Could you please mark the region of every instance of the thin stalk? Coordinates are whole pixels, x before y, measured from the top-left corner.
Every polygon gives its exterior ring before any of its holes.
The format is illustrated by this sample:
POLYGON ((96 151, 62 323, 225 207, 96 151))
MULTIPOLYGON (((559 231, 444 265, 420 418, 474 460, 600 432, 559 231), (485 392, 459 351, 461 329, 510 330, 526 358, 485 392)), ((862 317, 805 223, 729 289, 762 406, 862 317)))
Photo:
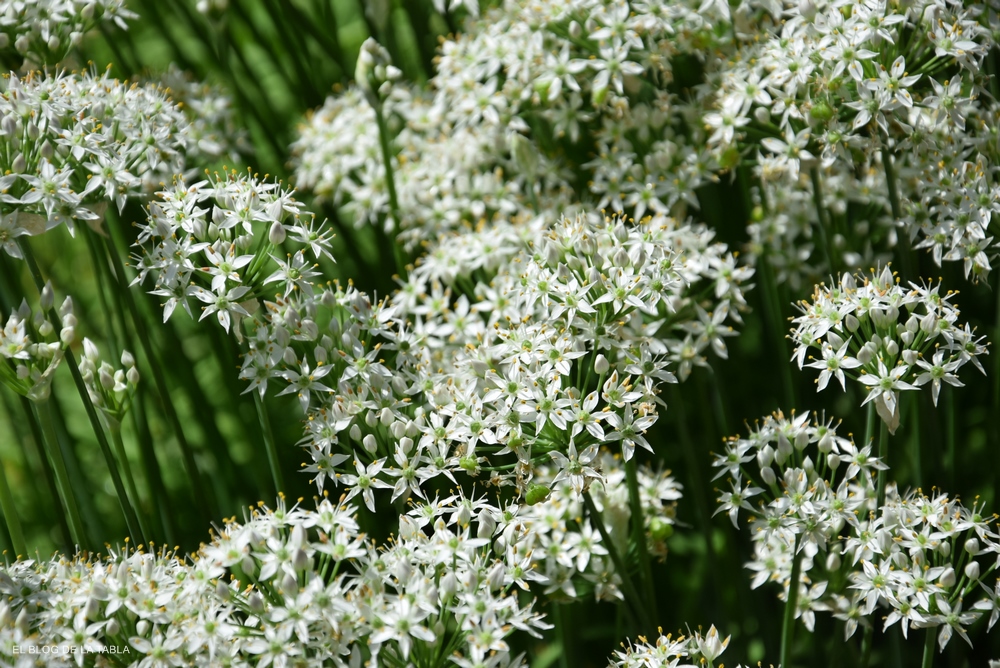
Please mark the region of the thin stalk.
POLYGON ((802 554, 800 550, 801 534, 797 534, 794 545, 794 552, 788 593, 783 618, 779 666, 783 668, 789 668, 788 658, 794 634, 794 622, 799 590, 799 581, 801 569, 801 560, 802 554))
POLYGON ((934 627, 928 627, 926 632, 921 668, 932 668, 935 648, 936 634, 934 627))
POLYGON ((43 433, 46 452, 55 472, 56 480, 60 498, 67 513, 71 538, 78 550, 86 548, 83 522, 75 499, 64 459, 60 447, 59 441, 54 428, 54 421, 49 404, 49 400, 34 402, 37 413, 37 418, 43 433))
POLYGON ((54 505, 54 509, 63 539, 66 553, 70 553, 73 549, 71 533, 65 513, 59 511, 56 501, 59 497, 59 490, 51 463, 46 454, 41 427, 32 409, 32 402, 26 397, 20 396, 21 406, 35 446, 51 499, 54 505))
POLYGON ((401 222, 400 211, 394 179, 394 171, 392 165, 392 155, 388 130, 381 105, 376 105, 374 109, 379 131, 381 149, 385 168, 386 182, 389 198, 390 209, 393 225, 393 231, 392 248, 397 270, 401 278, 405 281, 406 275, 406 263, 402 253, 402 249, 396 241, 395 237, 399 234, 401 222))
POLYGON ((273 481, 277 493, 283 492, 285 488, 276 446, 267 410, 263 403, 259 392, 255 391, 253 393, 256 408, 261 427, 273 481))
POLYGON ((26 544, 18 513, 14 501, 6 476, 2 460, 0 462, 0 509, 3 513, 7 528, 10 535, 15 558, 27 557, 28 553, 26 544))
POLYGON ((152 372, 154 383, 169 424, 176 437, 182 453, 185 471, 190 481, 199 510, 205 520, 219 515, 216 508, 210 505, 205 490, 205 485, 194 456, 194 452, 184 433, 177 410, 172 401, 169 387, 167 385, 158 359, 153 348, 149 335, 129 288, 123 264, 110 237, 106 240, 108 255, 111 259, 119 285, 119 293, 123 297, 148 365, 152 372))
POLYGON ((645 602, 654 620, 659 618, 657 609, 654 583, 646 538, 644 517, 638 481, 636 461, 634 456, 625 463, 625 467, 631 511, 633 541, 635 542, 639 557, 643 590, 647 595, 645 602))
POLYGON ((781 362, 778 366, 781 370, 781 374, 785 405, 790 409, 795 406, 795 392, 790 363, 785 361, 789 359, 785 341, 785 329, 783 325, 777 286, 771 265, 766 255, 760 262, 761 275, 764 288, 761 293, 766 316, 770 323, 776 343, 777 350, 781 358, 781 362))
POLYGON ((551 607, 557 639, 561 649, 559 656, 559 661, 561 668, 570 668, 570 663, 568 655, 569 651, 569 646, 562 611, 562 606, 556 603, 552 603, 551 607))
POLYGON ((948 484, 948 489, 954 489, 954 479, 956 447, 956 410, 954 396, 954 388, 947 388, 944 393, 945 395, 945 414, 946 444, 944 466, 948 484))
POLYGON ((118 459, 123 472, 128 494, 131 500, 139 525, 142 542, 147 543, 152 534, 149 531, 149 527, 143 519, 143 514, 140 510, 140 498, 138 494, 131 468, 125 449, 121 434, 121 425, 109 422, 109 429, 118 459))
POLYGON ((833 272, 836 268, 833 262, 833 255, 828 236, 826 218, 823 205, 821 183, 819 171, 817 167, 813 167, 810 171, 810 176, 812 184, 814 207, 815 205, 817 216, 817 229, 822 250, 829 271, 833 272))
MULTIPOLYGON (((888 455, 888 428, 887 424, 884 420, 880 420, 879 438, 878 457, 881 462, 885 463, 888 455)), ((878 471, 878 490, 876 511, 884 505, 885 501, 886 473, 886 469, 883 468, 878 471)))
MULTIPOLYGON (((882 162, 885 171, 891 211, 894 225, 898 223, 903 217, 901 207, 895 170, 891 153, 887 148, 883 147, 881 151, 882 162)), ((899 245, 904 274, 907 279, 913 280, 917 278, 914 274, 913 260, 908 231, 904 228, 899 236, 899 245)))
POLYGON ((862 641, 862 655, 861 657, 860 668, 869 668, 873 645, 873 636, 874 626, 870 623, 865 629, 862 641))
POLYGON ((589 491, 584 491, 582 497, 592 524, 597 528, 608 551, 616 570, 620 575, 625 595, 630 604, 626 609, 635 623, 640 616, 644 623, 650 630, 654 628, 648 619, 641 598, 635 588, 626 570, 625 565, 606 528, 600 514, 595 505, 589 491))
MULTIPOLYGON (((69 368, 108 467, 116 493, 126 519, 126 523, 133 538, 140 536, 139 525, 130 505, 110 447, 95 408, 91 400, 74 355, 71 349, 66 348, 64 358, 69 368)), ((28 244, 19 240, 19 247, 39 292, 44 289, 45 281, 28 244)), ((63 326, 53 306, 48 314, 55 331, 60 331, 63 326)))

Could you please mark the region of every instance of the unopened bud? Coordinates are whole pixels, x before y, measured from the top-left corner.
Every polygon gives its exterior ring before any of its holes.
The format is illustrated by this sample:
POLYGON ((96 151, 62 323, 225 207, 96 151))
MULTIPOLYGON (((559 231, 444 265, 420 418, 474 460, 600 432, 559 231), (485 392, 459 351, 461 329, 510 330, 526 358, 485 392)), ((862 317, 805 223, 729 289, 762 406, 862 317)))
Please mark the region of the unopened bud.
POLYGON ((286 237, 286 231, 284 226, 279 221, 275 221, 271 226, 269 232, 269 242, 276 246, 281 245, 284 241, 286 237))
POLYGON ((966 566, 964 570, 965 576, 971 580, 975 581, 979 579, 980 573, 980 564, 974 560, 969 562, 966 566))
POLYGON ((949 589, 955 585, 957 580, 954 569, 950 565, 941 575, 938 581, 941 586, 947 589, 949 589))
POLYGON ((609 371, 610 367, 609 361, 607 359, 603 354, 598 354, 595 359, 594 368, 597 373, 601 375, 605 374, 609 371))
POLYGON ((365 450, 370 453, 373 454, 377 451, 377 442, 375 437, 373 434, 369 434, 364 437, 362 444, 365 450))

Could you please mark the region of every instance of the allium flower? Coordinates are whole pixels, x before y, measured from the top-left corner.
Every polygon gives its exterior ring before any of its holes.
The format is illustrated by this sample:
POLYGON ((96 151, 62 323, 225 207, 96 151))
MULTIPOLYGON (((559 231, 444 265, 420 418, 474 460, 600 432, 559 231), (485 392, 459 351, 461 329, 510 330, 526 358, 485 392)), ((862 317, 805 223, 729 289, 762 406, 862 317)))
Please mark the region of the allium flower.
POLYGON ((796 327, 791 335, 796 347, 793 357, 799 365, 822 369, 817 390, 825 388, 831 375, 835 375, 843 386, 845 373, 869 388, 863 404, 874 401, 879 415, 893 433, 899 425, 899 393, 931 383, 933 400, 936 404, 942 380, 953 385, 961 385, 955 373, 962 365, 987 352, 984 346, 974 346, 972 355, 966 352, 959 341, 963 331, 957 323, 958 311, 950 302, 951 294, 940 295, 940 286, 910 284, 910 289, 902 288, 888 267, 864 276, 843 275, 835 287, 817 286, 811 301, 804 301, 798 306, 803 315, 792 320, 796 327), (824 359, 805 364, 806 355, 818 349, 824 359), (934 361, 927 363, 925 355, 931 355, 934 361))
POLYGON ((52 306, 53 294, 51 284, 47 284, 42 293, 40 309, 32 310, 25 299, 19 308, 11 312, 0 330, 0 381, 16 393, 36 401, 45 401, 49 396, 53 377, 63 358, 65 349, 74 342, 76 321, 73 311, 73 302, 68 296, 59 309, 62 326, 61 332, 56 333, 45 312, 52 306))

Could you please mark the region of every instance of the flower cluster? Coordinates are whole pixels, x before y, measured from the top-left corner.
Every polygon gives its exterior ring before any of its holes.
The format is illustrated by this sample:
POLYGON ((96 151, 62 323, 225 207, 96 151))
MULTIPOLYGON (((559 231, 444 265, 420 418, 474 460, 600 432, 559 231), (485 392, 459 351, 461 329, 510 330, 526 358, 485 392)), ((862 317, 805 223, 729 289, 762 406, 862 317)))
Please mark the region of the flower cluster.
POLYGON ((16 62, 15 58, 23 59, 27 66, 37 66, 54 65, 64 60, 71 49, 79 44, 84 34, 105 22, 112 22, 122 29, 127 29, 126 20, 136 18, 135 14, 125 8, 125 0, 23 0, 18 2, 6 1, 0 4, 0 50, 6 62, 16 62))
POLYGON ((30 74, 23 80, 12 74, 0 99, 0 134, 4 148, 0 153, 0 209, 4 217, 0 227, 0 240, 8 253, 18 258, 20 254, 8 240, 24 234, 37 235, 65 223, 72 233, 74 221, 84 221, 98 230, 109 201, 121 209, 129 196, 140 193, 151 184, 183 171, 184 131, 188 121, 160 89, 153 86, 137 86, 89 72, 82 74, 30 74))
MULTIPOLYGON (((574 489, 573 475, 551 465, 542 465, 536 469, 533 484, 516 516, 524 530, 521 551, 536 563, 534 578, 544 585, 546 594, 578 599, 591 592, 596 600, 623 601, 620 577, 598 530, 583 518, 583 507, 579 496, 574 489)), ((676 501, 681 498, 680 486, 667 472, 642 465, 637 472, 647 547, 651 554, 665 557, 667 552, 666 539, 672 535, 675 523, 676 501)), ((594 502, 619 554, 626 553, 629 532, 630 509, 625 473, 620 459, 605 452, 587 463, 602 472, 603 480, 590 488, 594 502)))
MULTIPOLYGON (((514 585, 525 586, 523 572, 505 565, 504 551, 494 554, 491 537, 510 533, 498 507, 453 497, 420 505, 401 517, 399 536, 379 548, 360 533, 351 507, 322 500, 314 511, 287 507, 282 499, 274 510, 261 506, 242 524, 230 521, 189 560, 169 551, 114 550, 106 557, 64 557, 39 562, 24 560, 0 570, 0 658, 11 665, 29 665, 44 645, 60 649, 46 653, 49 666, 73 666, 84 651, 111 651, 131 665, 337 665, 425 665, 426 656, 449 657, 459 668, 523 666, 524 661, 512 655, 506 639, 518 631, 536 635, 550 625, 510 591, 514 585)), ((517 552, 514 538, 509 539, 507 553, 517 552)))
POLYGON ((823 390, 833 377, 846 389, 845 375, 854 378, 869 389, 864 404, 874 401, 879 415, 893 433, 900 423, 899 392, 930 384, 935 405, 943 382, 961 387, 956 371, 969 362, 984 372, 978 357, 987 353, 986 346, 971 327, 958 325, 958 309, 950 303, 953 293, 941 294, 941 285, 910 285, 909 289, 902 286, 888 266, 863 277, 844 273, 836 286, 817 285, 811 300, 799 304, 802 315, 794 319, 792 338, 796 346, 793 357, 799 365, 819 369, 818 390, 823 390), (822 359, 815 359, 812 353, 819 353, 822 359))
POLYGON ((602 443, 616 443, 627 461, 637 447, 654 450, 643 434, 656 420, 661 385, 675 380, 674 366, 683 381, 695 365, 706 365, 707 350, 726 355, 725 341, 745 304, 741 288, 750 275, 707 230, 658 216, 632 227, 617 218, 577 217, 540 232, 498 268, 492 281, 475 287, 455 274, 452 287, 430 277, 422 264, 395 296, 375 304, 353 287, 326 286, 289 292, 264 306, 240 375, 263 396, 272 382, 284 387, 279 394, 296 394, 308 416, 302 445, 313 460, 308 468, 320 489, 330 480, 369 500, 378 486, 392 488, 392 499, 422 496, 433 478, 486 473, 494 485, 513 484, 526 495, 536 466, 555 460, 578 492, 601 477, 589 463, 602 443), (350 461, 347 475, 335 474, 338 465, 350 461))
POLYGON ((66 347, 72 344, 75 338, 76 321, 71 298, 67 297, 59 308, 62 327, 58 334, 45 314, 52 308, 54 296, 51 286, 47 284, 42 292, 40 308, 33 311, 24 300, 18 309, 11 312, 0 333, 0 381, 15 392, 36 401, 44 401, 49 397, 52 379, 63 358, 66 347))
POLYGON ((634 644, 630 643, 627 649, 616 652, 608 668, 681 668, 698 665, 715 666, 715 660, 726 650, 731 637, 722 638, 713 624, 706 633, 702 634, 700 629, 686 636, 682 634, 675 638, 672 634, 660 635, 652 644, 643 638, 640 643, 634 644))
POLYGON ((121 358, 122 368, 116 370, 109 362, 101 360, 101 355, 96 345, 88 338, 83 338, 84 354, 80 364, 80 371, 92 402, 102 413, 105 419, 115 425, 119 425, 127 412, 139 380, 139 374, 133 355, 127 351, 123 351, 121 358))
POLYGON ((698 92, 710 151, 720 164, 739 164, 741 155, 749 156, 760 183, 761 222, 767 229, 794 231, 768 237, 768 256, 783 269, 791 259, 812 257, 813 245, 803 227, 819 229, 824 247, 803 269, 822 263, 828 271, 842 265, 856 267, 882 261, 882 252, 898 243, 895 226, 904 226, 906 235, 924 237, 918 247, 932 247, 935 259, 963 260, 980 278, 989 271, 987 230, 995 205, 981 156, 995 156, 993 96, 977 94, 989 85, 981 67, 995 35, 995 19, 980 5, 953 0, 922 0, 902 6, 882 1, 849 6, 823 0, 802 5, 787 21, 781 3, 761 3, 757 13, 745 2, 737 13, 733 48, 706 62, 710 84, 698 92))
POLYGON ((736 527, 740 510, 750 511, 755 558, 746 566, 754 573, 753 588, 775 581, 784 588, 783 600, 794 600, 794 614, 811 632, 817 612, 829 612, 845 623, 845 637, 851 637, 859 625, 868 625, 876 610, 886 610, 885 627, 899 623, 905 637, 910 627, 936 629, 942 650, 955 633, 969 641, 964 629, 984 615, 990 614, 990 628, 1000 616, 1000 580, 994 586, 984 580, 997 566, 1000 540, 978 502, 970 509, 940 491, 929 496, 918 490, 902 495, 890 484, 884 505, 877 507, 873 472, 888 468, 871 454, 871 446, 859 447, 839 434, 832 420, 810 420, 807 414, 787 418, 778 412, 754 427, 747 438, 732 438, 713 464, 720 469, 718 476, 729 475, 732 491, 721 494, 719 512, 727 512, 736 527), (749 500, 756 495, 767 499, 755 508, 749 500), (789 599, 790 586, 797 589, 789 599))
POLYGON ((190 181, 196 178, 194 165, 210 165, 219 161, 226 161, 230 164, 239 164, 252 152, 247 131, 240 124, 233 101, 227 91, 219 86, 196 80, 188 73, 172 65, 157 80, 169 93, 172 100, 181 110, 189 122, 185 130, 186 142, 186 164, 191 167, 186 175, 190 181))
POLYGON ((232 172, 190 184, 179 178, 171 188, 157 193, 157 199, 150 204, 148 221, 140 227, 137 245, 141 247, 136 282, 141 283, 151 276, 156 287, 151 293, 165 298, 164 322, 170 317, 179 304, 191 315, 190 298, 203 302, 201 319, 214 314, 227 332, 233 322, 238 334, 240 321, 258 308, 258 299, 264 296, 268 284, 277 283, 276 290, 286 297, 295 291, 313 296, 312 278, 318 275, 313 261, 323 255, 332 258, 329 248, 332 235, 314 220, 293 197, 294 192, 255 175, 232 172), (282 257, 278 254, 286 240, 296 242, 301 248, 282 257), (312 260, 307 257, 306 250, 312 251, 312 260))

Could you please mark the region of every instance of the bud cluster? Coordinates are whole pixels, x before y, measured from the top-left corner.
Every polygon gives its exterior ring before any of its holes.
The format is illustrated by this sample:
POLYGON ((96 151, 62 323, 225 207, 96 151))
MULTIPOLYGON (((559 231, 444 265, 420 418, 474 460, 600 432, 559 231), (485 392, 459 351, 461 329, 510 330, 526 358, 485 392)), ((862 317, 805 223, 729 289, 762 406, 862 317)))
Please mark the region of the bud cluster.
POLYGON ((73 303, 70 297, 66 298, 58 310, 62 326, 58 334, 46 314, 53 308, 54 297, 51 285, 47 284, 41 294, 40 308, 32 310, 24 299, 18 309, 11 312, 0 334, 0 381, 15 392, 36 401, 44 401, 49 397, 52 379, 64 356, 64 350, 74 342, 77 321, 73 311, 73 303))

